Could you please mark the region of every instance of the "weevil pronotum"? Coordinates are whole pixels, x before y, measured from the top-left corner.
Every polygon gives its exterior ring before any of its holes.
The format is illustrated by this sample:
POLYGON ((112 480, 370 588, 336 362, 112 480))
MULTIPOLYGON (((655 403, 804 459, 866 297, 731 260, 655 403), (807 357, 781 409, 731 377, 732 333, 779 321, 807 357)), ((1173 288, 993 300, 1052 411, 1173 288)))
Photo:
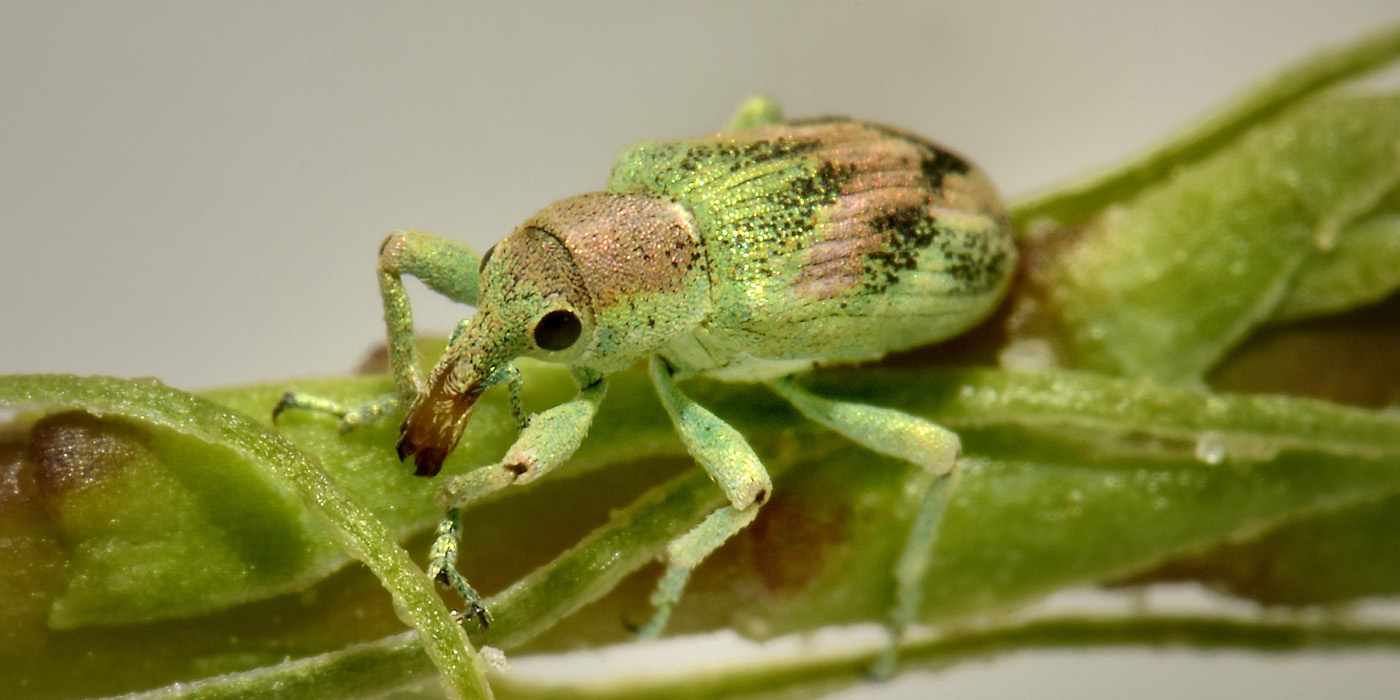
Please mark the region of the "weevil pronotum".
POLYGON ((378 267, 397 393, 369 406, 350 407, 302 394, 287 394, 276 409, 309 408, 334 413, 350 428, 406 406, 397 453, 414 458, 418 475, 433 476, 455 446, 483 390, 508 382, 522 433, 500 462, 448 480, 443 489, 450 507, 432 554, 428 573, 462 593, 469 617, 490 623, 476 593, 455 569, 461 508, 490 492, 538 478, 562 464, 581 443, 605 393, 608 374, 647 360, 658 393, 687 449, 721 487, 729 502, 667 547, 665 572, 652 599, 657 608, 641 633, 658 635, 694 566, 753 519, 772 488, 762 462, 737 431, 681 392, 676 381, 696 373, 733 381, 764 382, 807 416, 867 447, 917 464, 925 499, 896 570, 898 602, 888 624, 895 637, 915 615, 922 576, 961 451, 957 435, 922 418, 885 408, 819 398, 789 379, 816 364, 859 362, 957 334, 987 316, 1007 288, 1016 257, 1009 220, 992 183, 966 159, 918 137, 877 124, 833 118, 781 122, 773 102, 758 97, 742 106, 727 131, 696 140, 636 144, 618 157, 606 190, 565 199, 543 209, 480 257, 459 243, 417 230, 393 233, 381 247, 378 267), (479 310, 454 331, 445 354, 426 380, 417 366, 404 274, 416 276, 433 289, 479 310), (527 419, 519 409, 516 358, 526 356, 568 365, 580 388, 576 398, 527 419))

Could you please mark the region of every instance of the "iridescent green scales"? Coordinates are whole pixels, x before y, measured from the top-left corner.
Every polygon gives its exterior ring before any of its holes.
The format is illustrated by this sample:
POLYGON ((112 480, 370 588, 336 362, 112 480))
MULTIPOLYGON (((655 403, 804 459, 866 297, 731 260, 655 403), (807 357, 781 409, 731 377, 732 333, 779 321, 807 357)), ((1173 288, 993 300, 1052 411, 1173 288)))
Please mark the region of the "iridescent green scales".
MULTIPOLYGON (((778 122, 776 105, 758 99, 742 107, 730 131, 697 140, 638 144, 619 156, 606 190, 565 199, 541 210, 480 258, 457 242, 414 230, 394 233, 381 248, 379 273, 396 394, 367 406, 351 407, 300 394, 288 394, 276 409, 309 408, 334 413, 349 428, 407 408, 397 452, 414 458, 419 475, 434 475, 456 445, 480 395, 496 383, 518 389, 514 359, 525 356, 569 365, 581 390, 575 398, 531 417, 519 416, 522 433, 500 462, 448 479, 443 490, 448 509, 427 572, 462 593, 469 616, 490 623, 475 591, 454 568, 460 532, 459 510, 493 491, 542 477, 567 460, 585 436, 606 392, 607 375, 646 360, 660 398, 691 454, 724 492, 729 502, 667 547, 665 571, 653 597, 656 613, 641 633, 659 634, 696 564, 753 520, 773 487, 761 460, 738 432, 684 394, 676 382, 698 372, 724 379, 764 382, 805 415, 862 445, 918 465, 909 491, 923 496, 895 570, 896 598, 888 623, 894 641, 917 616, 920 590, 960 452, 958 436, 924 419, 881 407, 823 399, 804 390, 788 376, 822 363, 857 362, 956 334, 983 319, 999 301, 1013 273, 1015 252, 1008 220, 991 182, 965 159, 919 138, 884 126, 842 119, 778 122), (418 370, 404 274, 479 310, 460 325, 430 377, 418 370)), ((890 670, 893 652, 878 670, 890 670)))

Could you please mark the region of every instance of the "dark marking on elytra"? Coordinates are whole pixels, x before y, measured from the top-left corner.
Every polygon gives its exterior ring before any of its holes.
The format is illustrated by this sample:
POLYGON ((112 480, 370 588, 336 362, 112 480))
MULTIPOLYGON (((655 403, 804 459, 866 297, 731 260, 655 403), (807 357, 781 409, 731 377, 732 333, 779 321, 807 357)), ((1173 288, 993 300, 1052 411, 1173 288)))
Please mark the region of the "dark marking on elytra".
POLYGON ((817 147, 817 143, 789 138, 725 141, 710 143, 697 143, 688 147, 684 156, 678 163, 678 167, 687 171, 695 172, 721 166, 729 172, 737 172, 759 162, 809 153, 817 147))
POLYGON ((872 230, 883 234, 886 242, 882 249, 864 255, 864 289, 872 293, 881 293, 898 284, 902 272, 918 269, 920 260, 926 249, 936 248, 935 257, 943 262, 940 272, 952 278, 960 290, 971 292, 983 292, 995 286, 1007 261, 1006 250, 989 246, 987 239, 973 233, 953 231, 943 227, 923 209, 907 208, 871 219, 872 230))
POLYGON ((905 208, 870 219, 869 225, 872 230, 884 236, 887 244, 881 249, 864 255, 864 275, 866 291, 880 294, 899 282, 900 271, 917 269, 919 253, 932 244, 942 232, 923 208, 905 208))

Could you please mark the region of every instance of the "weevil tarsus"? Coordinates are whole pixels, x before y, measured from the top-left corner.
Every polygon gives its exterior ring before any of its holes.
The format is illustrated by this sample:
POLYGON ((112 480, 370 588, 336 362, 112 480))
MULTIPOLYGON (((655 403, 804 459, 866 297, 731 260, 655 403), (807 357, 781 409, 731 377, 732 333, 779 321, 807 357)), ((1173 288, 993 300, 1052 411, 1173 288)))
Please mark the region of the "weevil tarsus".
MULTIPOLYGON (((460 510, 481 499, 514 484, 529 482, 548 473, 568 459, 585 437, 606 391, 607 381, 601 375, 585 370, 574 370, 574 376, 581 389, 574 399, 537 414, 524 423, 520 435, 500 462, 477 468, 464 475, 448 477, 439 493, 439 498, 447 508, 447 515, 437 529, 427 571, 434 579, 450 586, 465 600, 469 617, 477 617, 485 626, 489 618, 476 591, 458 571, 456 565, 461 535, 460 510)), ((518 383, 519 373, 514 370, 506 381, 518 383)))
MULTIPOLYGON (((454 571, 460 526, 450 527, 455 512, 480 499, 514 484, 529 482, 551 471, 566 461, 586 435, 607 389, 606 378, 591 372, 577 369, 574 373, 581 390, 573 399, 537 414, 525 421, 520 434, 500 462, 475 469, 463 475, 447 477, 438 497, 449 510, 449 516, 438 529, 430 565, 432 571, 454 571)), ((470 590, 462 580, 461 585, 453 584, 465 596, 463 589, 470 590)))
POLYGON ((304 392, 285 392, 273 410, 272 417, 274 422, 288 409, 308 410, 340 417, 339 429, 343 432, 376 422, 386 415, 397 411, 404 405, 398 393, 387 395, 363 404, 347 404, 304 392))

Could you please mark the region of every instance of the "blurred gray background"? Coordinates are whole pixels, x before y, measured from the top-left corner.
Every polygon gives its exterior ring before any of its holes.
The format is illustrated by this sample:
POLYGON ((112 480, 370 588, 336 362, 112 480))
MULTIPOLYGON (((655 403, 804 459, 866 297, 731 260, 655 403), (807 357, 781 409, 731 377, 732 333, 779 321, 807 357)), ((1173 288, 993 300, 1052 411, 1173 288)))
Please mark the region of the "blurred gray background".
MULTIPOLYGON (((1400 20, 1395 0, 1000 3, 916 2, 377 4, 337 2, 155 3, 2 2, 0 9, 0 371, 156 375, 189 389, 346 370, 383 336, 374 270, 376 246, 393 228, 423 228, 459 238, 483 249, 555 198, 601 188, 616 152, 634 140, 690 137, 718 129, 743 97, 761 91, 779 97, 790 115, 847 114, 901 126, 951 145, 980 163, 1012 198, 1134 154, 1259 79, 1314 51, 1400 20)), ((1394 697, 1400 690, 1400 657, 1383 654, 1285 656, 1118 653, 1022 654, 858 691, 850 697, 1394 697)), ((446 331, 466 312, 415 288, 420 325, 446 331)))

